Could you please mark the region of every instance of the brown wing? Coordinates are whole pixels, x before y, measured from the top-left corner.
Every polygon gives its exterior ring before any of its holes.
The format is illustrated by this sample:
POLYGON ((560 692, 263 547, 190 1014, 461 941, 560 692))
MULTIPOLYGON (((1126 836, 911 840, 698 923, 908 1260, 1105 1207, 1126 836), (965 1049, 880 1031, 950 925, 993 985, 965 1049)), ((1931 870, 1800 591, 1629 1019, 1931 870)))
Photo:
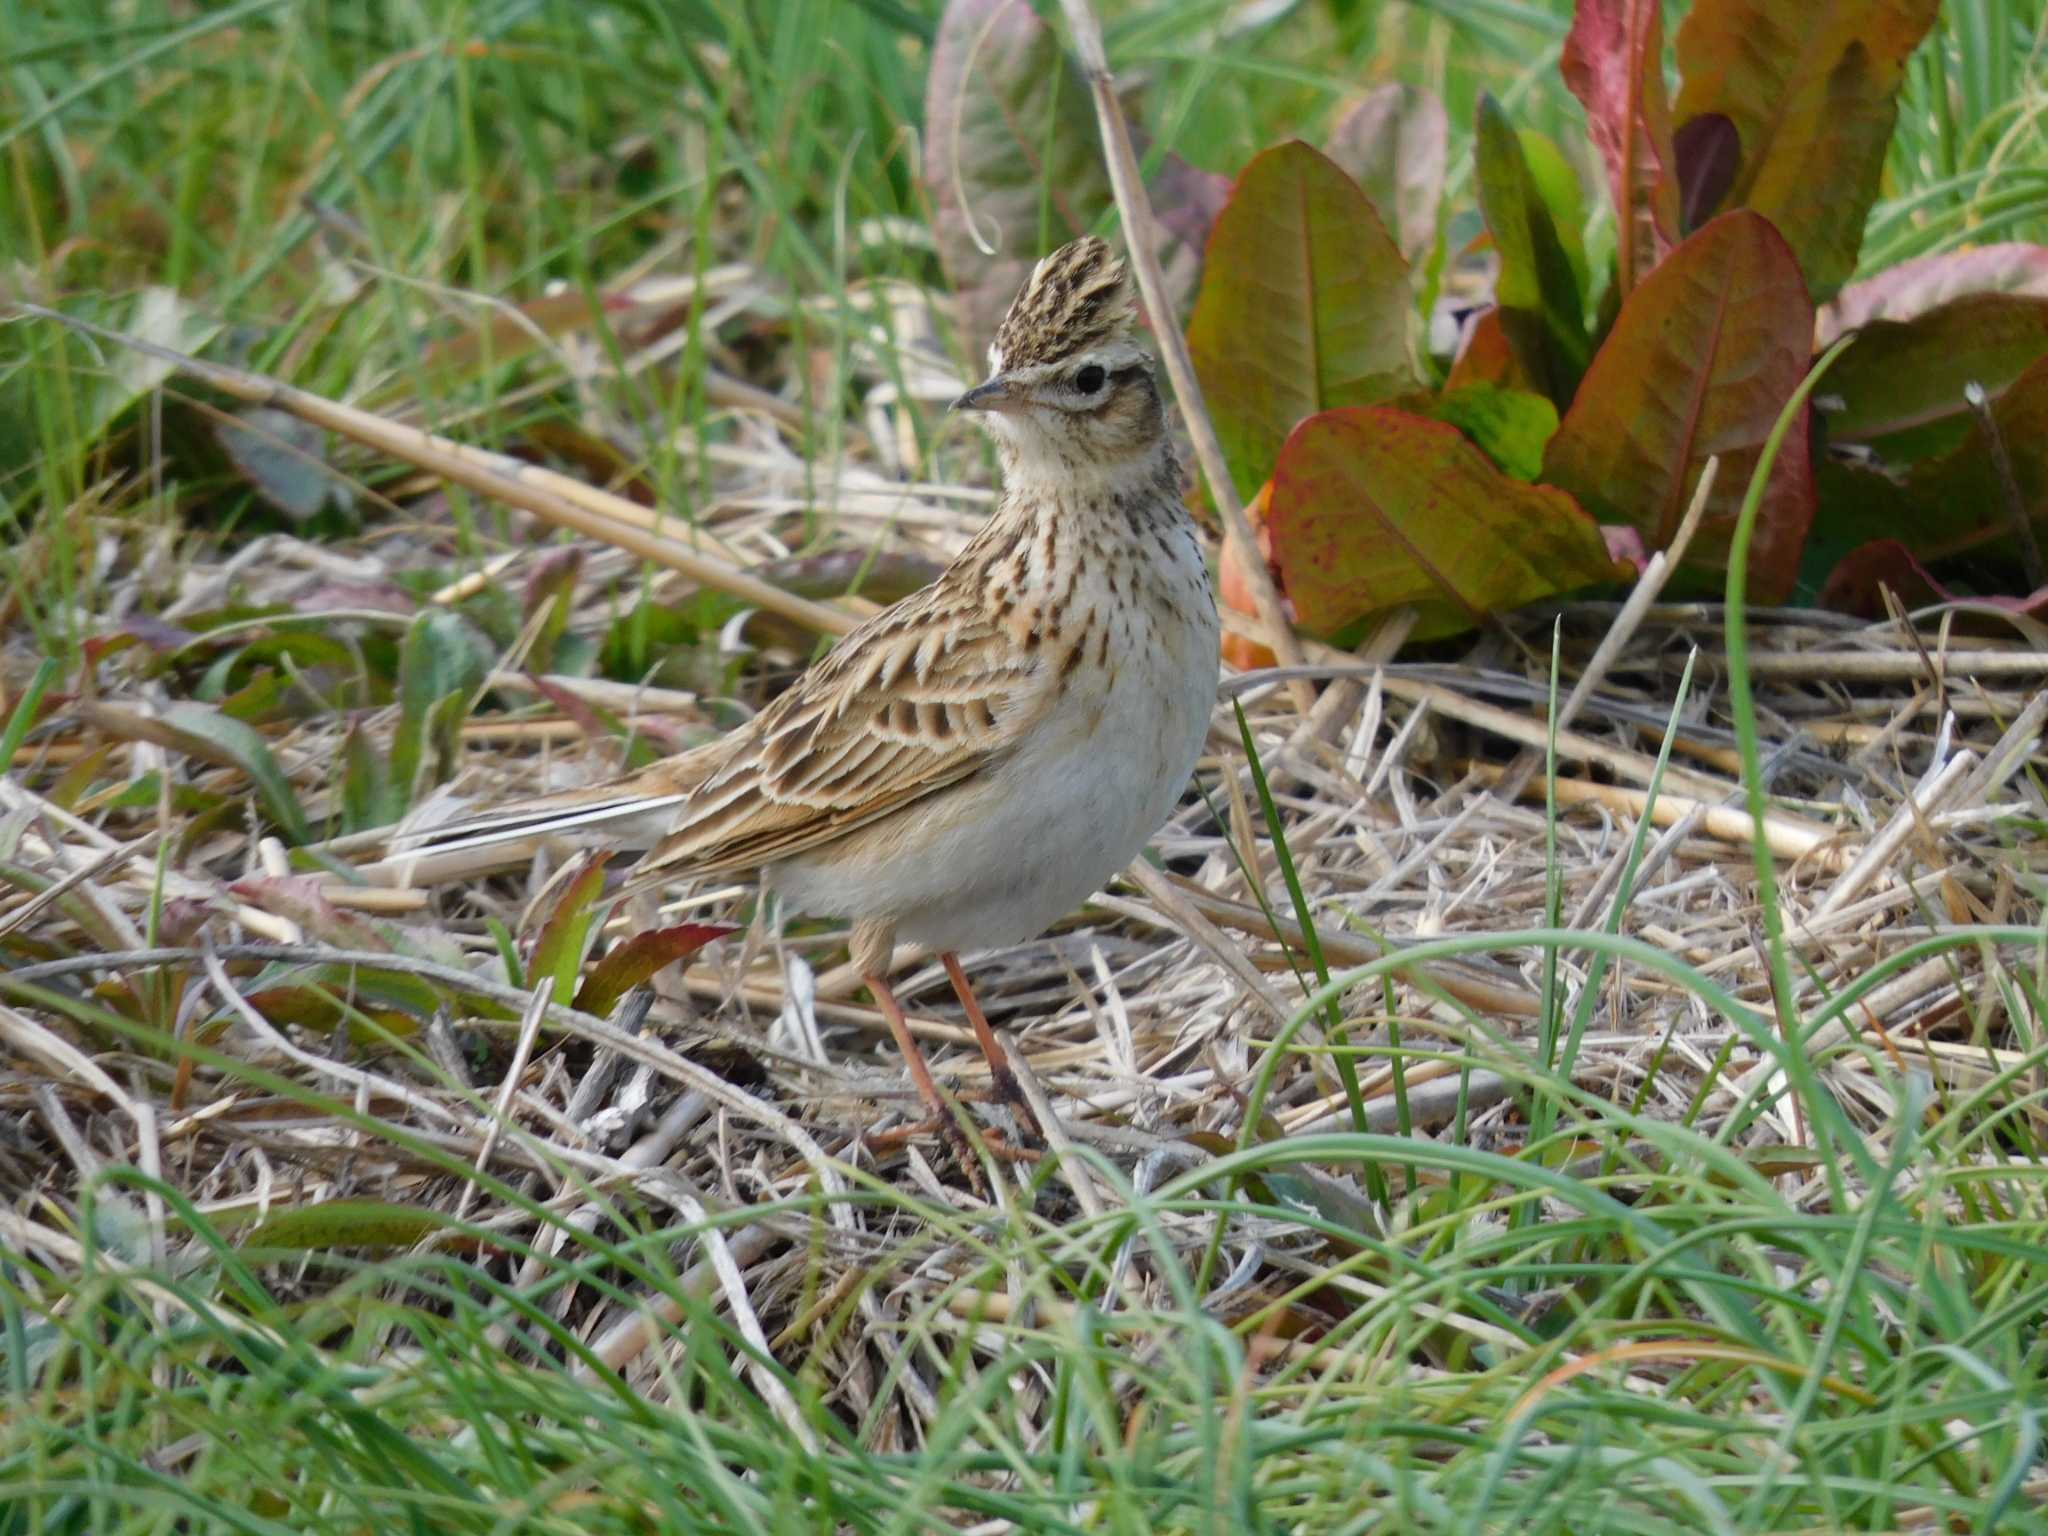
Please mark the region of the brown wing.
POLYGON ((984 769, 1007 753, 1051 706, 1056 686, 1037 649, 1025 649, 985 617, 981 605, 949 601, 943 583, 880 614, 850 635, 753 722, 724 764, 691 795, 672 831, 636 867, 632 883, 640 887, 684 871, 710 874, 743 871, 813 848, 984 769))

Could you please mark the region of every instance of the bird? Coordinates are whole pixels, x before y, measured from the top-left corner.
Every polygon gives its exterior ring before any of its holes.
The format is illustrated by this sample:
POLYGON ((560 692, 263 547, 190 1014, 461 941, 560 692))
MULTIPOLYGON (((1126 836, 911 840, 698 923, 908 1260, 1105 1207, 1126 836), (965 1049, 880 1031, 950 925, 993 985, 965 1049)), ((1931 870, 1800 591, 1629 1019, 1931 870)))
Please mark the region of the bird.
POLYGON ((512 802, 424 834, 421 846, 440 852, 537 837, 643 852, 621 894, 682 879, 756 872, 783 912, 850 921, 850 957, 881 1012, 925 1105, 944 1134, 960 1135, 888 980, 894 944, 912 941, 938 953, 993 1074, 995 1091, 1029 1118, 1006 1053, 972 990, 959 955, 1026 941, 1071 912, 1141 851, 1184 792, 1208 732, 1219 671, 1220 626, 1201 540, 1186 505, 1161 393, 1136 331, 1137 301, 1126 264, 1103 239, 1085 235, 1038 261, 993 336, 987 379, 951 402, 992 436, 1003 482, 995 511, 934 582, 865 620, 750 720, 716 741, 600 783, 512 802))

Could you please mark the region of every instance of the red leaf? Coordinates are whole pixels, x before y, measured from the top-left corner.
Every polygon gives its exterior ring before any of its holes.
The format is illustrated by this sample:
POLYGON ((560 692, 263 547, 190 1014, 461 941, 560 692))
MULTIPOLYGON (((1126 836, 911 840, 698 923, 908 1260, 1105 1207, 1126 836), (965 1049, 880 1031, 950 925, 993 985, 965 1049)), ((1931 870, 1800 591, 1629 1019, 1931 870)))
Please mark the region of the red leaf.
POLYGON ((1559 63, 1565 82, 1586 109, 1589 134, 1606 163, 1616 212, 1618 292, 1624 297, 1680 237, 1680 214, 1671 111, 1663 71, 1663 39, 1660 0, 1580 0, 1559 63))
POLYGON ((579 1011, 607 1017, 625 993, 647 981, 664 966, 687 958, 712 941, 738 930, 730 925, 685 924, 638 933, 615 947, 591 968, 575 995, 573 1006, 579 1011))
POLYGON ((1866 280, 1850 284, 1819 312, 1815 348, 1823 349, 1844 333, 1879 320, 1903 323, 1969 294, 2000 293, 2048 298, 2048 247, 2022 243, 2002 243, 1906 261, 1866 280))
POLYGON ((1895 126, 1897 94, 1907 61, 1935 20, 1940 0, 1697 0, 1679 29, 1675 47, 1683 81, 1675 112, 1680 124, 1706 113, 1722 113, 1735 125, 1742 157, 1729 193, 1729 206, 1752 208, 1768 217, 1784 235, 1816 295, 1830 294, 1852 272, 1895 126))
POLYGON ((1441 102, 1428 92, 1395 82, 1378 87, 1344 115, 1330 133, 1324 149, 1329 159, 1352 177, 1378 213, 1410 266, 1426 261, 1437 241, 1448 154, 1448 120, 1441 102))
POLYGON ((1247 164, 1210 238, 1201 291, 1187 332, 1190 353, 1241 496, 1248 498, 1263 484, 1287 435, 1306 416, 1332 407, 1375 403, 1414 387, 1409 340, 1413 316, 1406 263, 1364 194, 1341 169, 1308 145, 1295 140, 1264 152, 1247 164))
POLYGON ((1274 558, 1302 625, 1328 635, 1384 609, 1411 604, 1422 610, 1417 635, 1440 635, 1471 627, 1485 615, 1615 576, 1599 527, 1565 492, 1516 481, 1504 474, 1454 427, 1384 407, 1326 411, 1303 422, 1288 439, 1275 470, 1268 519, 1274 558))
MULTIPOLYGON (((1733 522, 1761 448, 1779 412, 1808 370, 1813 309, 1792 253, 1767 221, 1751 212, 1722 215, 1678 247, 1625 302, 1547 452, 1544 478, 1574 494, 1596 517, 1637 527, 1650 549, 1663 549, 1675 534, 1704 461, 1718 453, 1723 463, 1706 519, 1688 554, 1687 569, 1724 571, 1733 522)), ((1775 602, 1789 594, 1815 502, 1804 411, 1777 456, 1752 549, 1752 588, 1760 601, 1775 602)))

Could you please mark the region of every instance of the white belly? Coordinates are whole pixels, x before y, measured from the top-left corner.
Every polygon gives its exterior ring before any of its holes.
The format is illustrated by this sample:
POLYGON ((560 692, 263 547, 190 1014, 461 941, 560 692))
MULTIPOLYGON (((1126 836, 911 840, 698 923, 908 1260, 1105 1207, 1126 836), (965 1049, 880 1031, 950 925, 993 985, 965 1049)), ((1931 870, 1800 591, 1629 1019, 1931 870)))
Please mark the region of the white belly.
POLYGON ((921 805, 902 812, 891 852, 855 871, 842 864, 792 860, 773 868, 769 878, 790 909, 815 915, 894 916, 898 938, 944 951, 986 948, 1028 940, 1074 909, 1138 854, 1181 796, 1203 743, 1215 698, 1219 628, 1200 563, 1175 574, 1183 621, 1129 607, 1110 611, 1112 673, 1105 687, 1072 686, 1051 716, 1003 763, 976 781, 970 815, 941 816, 921 805))

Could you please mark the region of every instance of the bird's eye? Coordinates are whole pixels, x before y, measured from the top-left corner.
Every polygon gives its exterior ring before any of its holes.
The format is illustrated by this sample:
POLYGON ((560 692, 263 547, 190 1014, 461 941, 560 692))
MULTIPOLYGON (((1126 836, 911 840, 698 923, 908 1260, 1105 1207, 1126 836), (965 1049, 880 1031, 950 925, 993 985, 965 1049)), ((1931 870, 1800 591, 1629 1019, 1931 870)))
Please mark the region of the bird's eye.
POLYGON ((1080 369, 1074 379, 1074 387, 1083 395, 1092 395, 1102 388, 1106 379, 1106 374, 1102 365, 1090 364, 1080 369))

